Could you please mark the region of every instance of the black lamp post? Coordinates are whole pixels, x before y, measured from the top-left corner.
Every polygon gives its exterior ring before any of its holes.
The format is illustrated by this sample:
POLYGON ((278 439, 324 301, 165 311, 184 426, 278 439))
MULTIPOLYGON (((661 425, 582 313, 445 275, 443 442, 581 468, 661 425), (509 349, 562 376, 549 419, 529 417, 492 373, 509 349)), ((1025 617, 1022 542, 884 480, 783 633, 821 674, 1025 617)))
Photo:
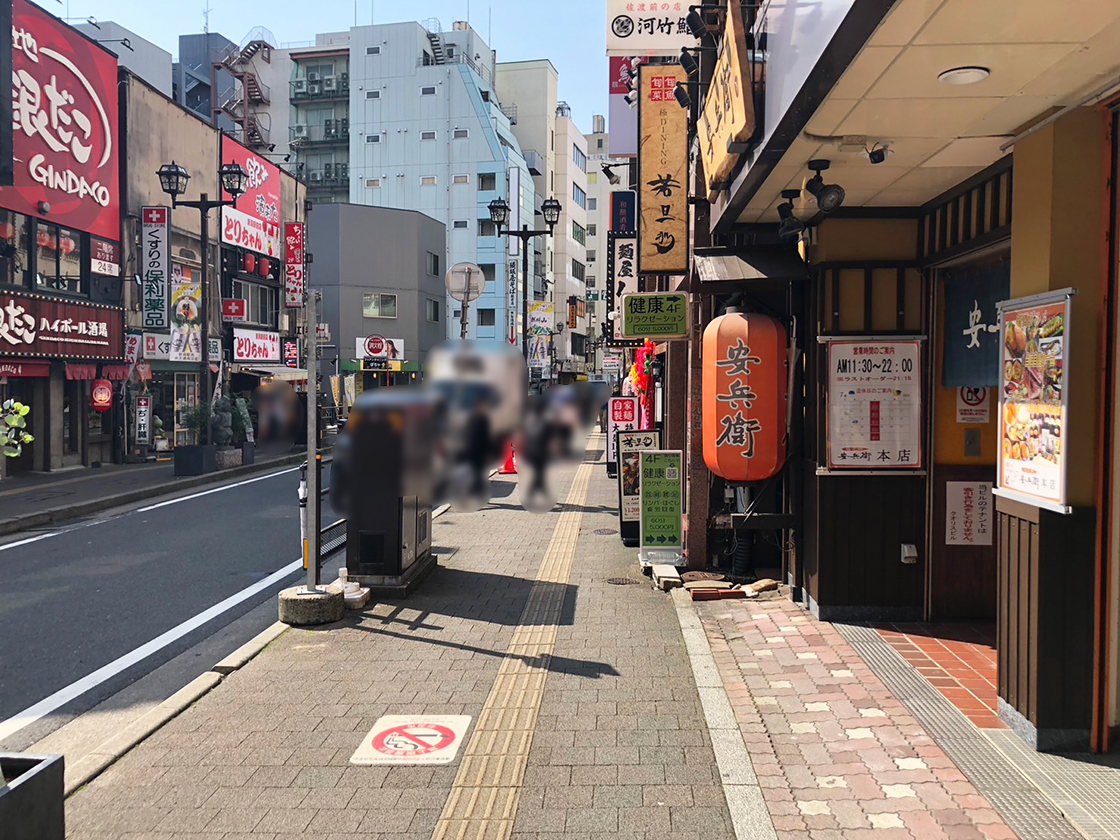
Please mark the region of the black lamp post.
POLYGON ((523 315, 522 334, 522 346, 524 358, 528 361, 528 337, 529 333, 528 300, 529 272, 528 247, 531 240, 538 236, 552 235, 554 228, 558 221, 561 211, 561 204, 554 198, 547 199, 542 205, 542 213, 548 226, 548 230, 530 230, 527 225, 523 225, 521 231, 503 229, 508 222, 510 214, 510 207, 504 199, 498 198, 488 204, 492 222, 499 227, 498 234, 519 238, 522 244, 523 268, 522 311, 523 315))
MULTIPOLYGON (((200 403, 210 397, 210 363, 208 349, 208 304, 207 300, 209 247, 208 214, 211 209, 224 206, 235 206, 237 198, 246 191, 248 175, 244 168, 236 163, 227 163, 220 166, 219 174, 221 185, 225 192, 233 196, 232 200, 210 200, 207 193, 201 193, 199 200, 178 200, 183 193, 191 176, 185 168, 173 162, 162 166, 157 172, 163 191, 171 197, 173 209, 180 206, 197 208, 200 212, 201 232, 201 290, 200 294, 201 326, 200 403)), ((210 422, 206 422, 204 443, 209 444, 211 440, 210 422)))

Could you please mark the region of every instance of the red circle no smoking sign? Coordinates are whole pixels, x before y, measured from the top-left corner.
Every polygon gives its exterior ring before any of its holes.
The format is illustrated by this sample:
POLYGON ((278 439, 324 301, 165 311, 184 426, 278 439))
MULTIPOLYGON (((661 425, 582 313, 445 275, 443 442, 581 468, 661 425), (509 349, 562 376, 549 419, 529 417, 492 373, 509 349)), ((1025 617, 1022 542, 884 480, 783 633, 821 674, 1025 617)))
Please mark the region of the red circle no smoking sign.
POLYGON ((420 723, 394 726, 386 730, 373 734, 372 745, 375 750, 385 755, 397 757, 415 757, 429 754, 449 747, 454 744, 456 736, 452 729, 440 724, 420 723))

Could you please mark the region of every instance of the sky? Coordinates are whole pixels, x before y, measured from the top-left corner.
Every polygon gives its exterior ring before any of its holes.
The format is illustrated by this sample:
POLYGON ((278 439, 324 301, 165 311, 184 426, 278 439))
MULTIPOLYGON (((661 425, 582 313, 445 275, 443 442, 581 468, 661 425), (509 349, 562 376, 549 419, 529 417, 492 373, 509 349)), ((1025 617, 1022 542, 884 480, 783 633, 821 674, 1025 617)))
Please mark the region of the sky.
POLYGON ((516 0, 419 0, 408 3, 391 3, 381 0, 275 0, 263 3, 228 0, 182 0, 173 2, 146 0, 34 0, 53 14, 79 23, 91 16, 100 21, 114 21, 177 56, 177 35, 203 31, 204 11, 209 4, 210 29, 238 43, 256 25, 270 29, 280 44, 311 41, 318 32, 345 30, 354 24, 356 11, 358 25, 386 23, 437 18, 446 32, 454 21, 468 19, 504 62, 549 58, 559 73, 559 98, 571 105, 573 118, 581 131, 590 132, 592 114, 607 114, 608 69, 605 54, 605 12, 603 0, 554 0, 540 4, 516 0))

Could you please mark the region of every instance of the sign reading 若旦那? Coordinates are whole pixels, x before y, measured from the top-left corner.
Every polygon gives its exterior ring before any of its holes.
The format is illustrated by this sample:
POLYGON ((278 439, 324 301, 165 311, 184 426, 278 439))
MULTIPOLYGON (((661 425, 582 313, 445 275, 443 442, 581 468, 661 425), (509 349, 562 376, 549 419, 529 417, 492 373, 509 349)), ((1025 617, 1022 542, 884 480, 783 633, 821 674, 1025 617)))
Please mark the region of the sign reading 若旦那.
POLYGON ((746 70, 750 67, 742 9, 739 3, 731 3, 728 8, 723 38, 723 45, 704 104, 698 127, 700 151, 709 198, 714 200, 716 193, 727 181, 739 156, 755 131, 755 110, 750 78, 746 70))
POLYGON ((117 60, 114 55, 27 0, 14 0, 12 7, 12 101, 14 185, 0 188, 0 206, 74 230, 86 231, 112 241, 120 241, 120 202, 119 198, 117 60))
POLYGON ((673 0, 669 2, 635 2, 631 0, 606 0, 607 56, 654 55, 677 55, 683 47, 694 47, 696 40, 688 28, 687 19, 690 7, 686 0, 673 0))
POLYGON ((921 348, 919 340, 881 340, 853 341, 835 340, 828 343, 829 384, 828 399, 828 469, 888 470, 920 468, 922 463, 921 428, 921 348))
MULTIPOLYGON (((236 163, 241 165, 248 175, 246 192, 236 200, 236 207, 224 206, 221 210, 221 241, 226 244, 279 258, 281 249, 281 189, 279 169, 280 168, 223 134, 221 141, 222 147, 222 163, 236 163)), ((233 199, 224 189, 221 196, 225 199, 233 199)))
POLYGON ((643 566, 658 564, 679 565, 683 558, 682 488, 683 484, 682 451, 662 451, 652 450, 639 453, 640 533, 639 561, 643 566))
POLYGON ((304 302, 305 280, 305 228, 303 223, 289 222, 284 225, 285 253, 285 307, 290 308, 297 308, 303 306, 304 302))
POLYGON ((681 108, 674 95, 676 84, 688 82, 687 73, 678 65, 643 65, 638 72, 639 112, 638 192, 639 215, 637 270, 639 274, 687 274, 689 266, 688 146, 688 109, 681 108))
POLYGON ((141 248, 143 329, 163 330, 170 326, 169 306, 170 270, 169 244, 170 210, 166 207, 143 207, 141 213, 141 248))
POLYGON ((622 299, 622 337, 627 339, 644 338, 657 338, 664 339, 687 338, 689 329, 688 308, 688 297, 687 293, 666 292, 662 293, 646 293, 625 295, 622 299))

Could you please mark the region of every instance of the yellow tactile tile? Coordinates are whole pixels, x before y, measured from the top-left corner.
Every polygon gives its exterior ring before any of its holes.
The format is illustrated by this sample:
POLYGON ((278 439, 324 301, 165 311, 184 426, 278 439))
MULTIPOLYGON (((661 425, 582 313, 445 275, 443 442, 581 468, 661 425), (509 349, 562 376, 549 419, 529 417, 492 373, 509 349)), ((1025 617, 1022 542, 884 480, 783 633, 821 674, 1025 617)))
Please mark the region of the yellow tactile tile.
MULTIPOLYGON (((594 462, 585 462, 580 465, 553 534, 499 672, 468 741, 448 799, 432 836, 433 840, 506 840, 511 834, 529 754, 543 696, 549 660, 554 648, 564 600, 564 587, 569 581, 594 462)), ((589 450, 602 445, 597 435, 589 443, 589 450)))

